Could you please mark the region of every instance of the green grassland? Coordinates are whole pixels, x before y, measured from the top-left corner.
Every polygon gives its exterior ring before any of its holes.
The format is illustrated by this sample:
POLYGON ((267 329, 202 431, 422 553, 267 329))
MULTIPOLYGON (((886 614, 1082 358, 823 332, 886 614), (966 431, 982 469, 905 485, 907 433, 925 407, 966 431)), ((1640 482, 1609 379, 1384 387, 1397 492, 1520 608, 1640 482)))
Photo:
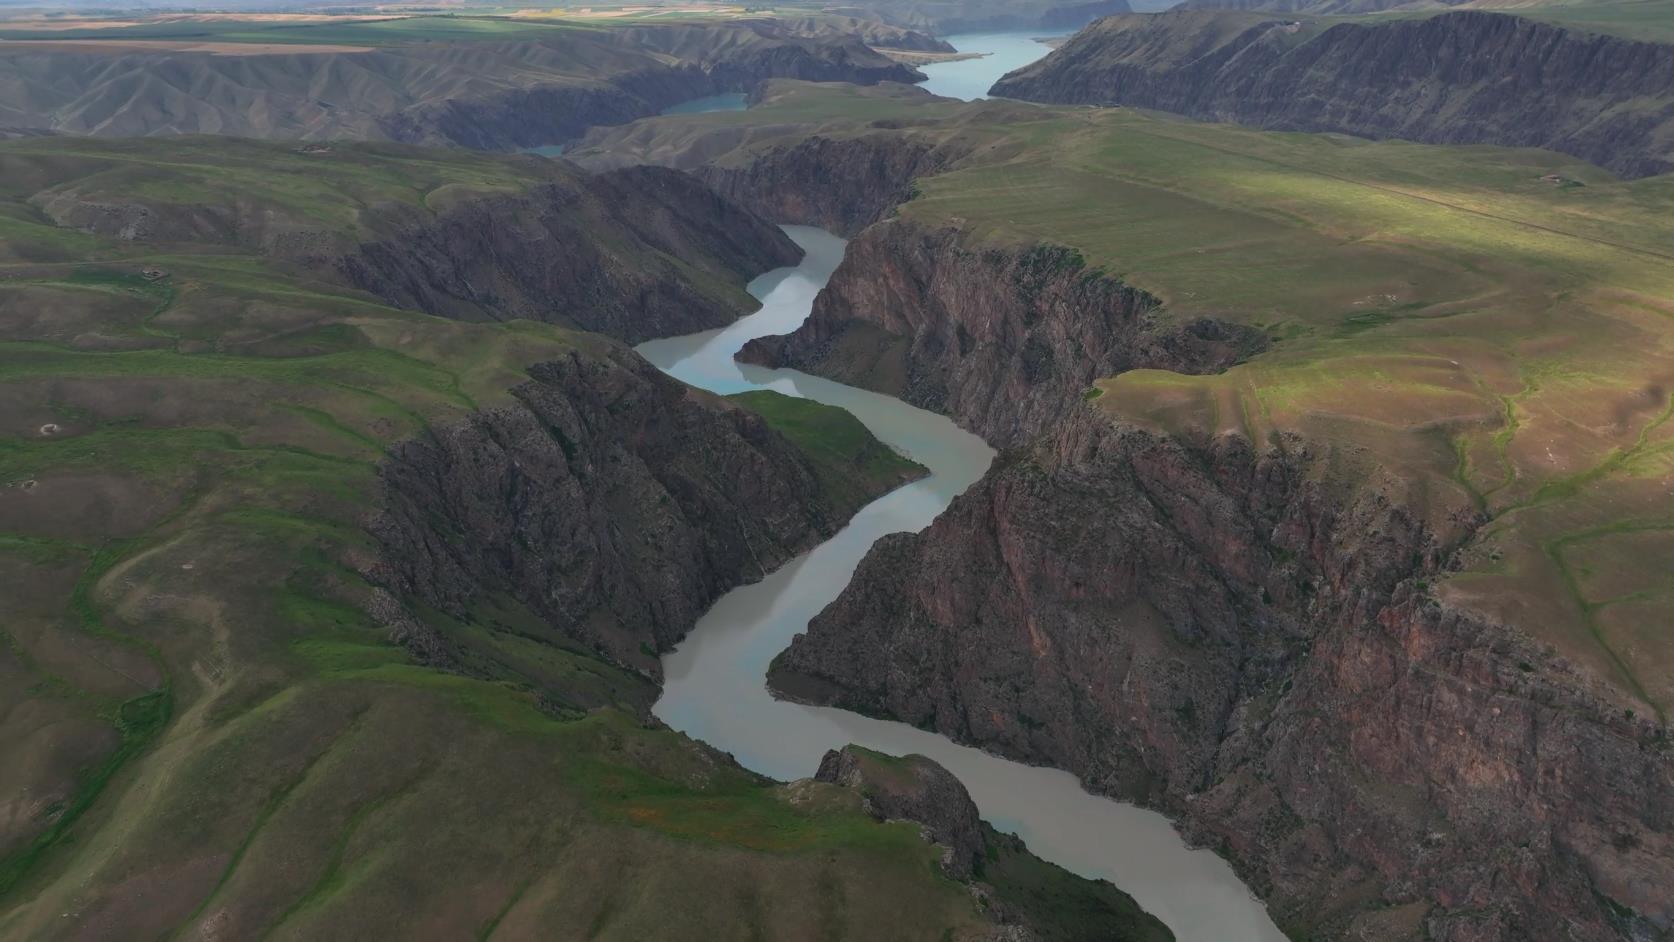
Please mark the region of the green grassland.
MULTIPOLYGON (((140 182, 185 204, 237 195, 356 228, 355 202, 389 198, 425 205, 460 187, 516 187, 540 180, 542 162, 402 150, 342 163, 308 161, 283 147, 197 141, 35 142, 0 144, 0 580, 6 600, 0 640, 0 937, 271 938, 643 938, 653 929, 690 938, 968 937, 985 923, 967 890, 942 876, 913 826, 875 824, 846 790, 822 785, 781 786, 748 773, 706 747, 638 719, 656 694, 650 681, 567 646, 531 614, 505 599, 482 604, 463 621, 419 613, 464 650, 469 676, 417 666, 366 613, 374 592, 363 573, 375 554, 362 522, 376 504, 378 460, 392 444, 504 400, 528 364, 564 351, 602 349, 606 339, 535 323, 465 324, 389 308, 306 278, 237 242, 130 243, 54 228, 34 197, 70 180, 102 180, 117 193, 140 182)), ((821 466, 832 448, 866 447, 849 415, 765 399, 755 403, 821 466)))
MULTIPOLYGON (((1380 487, 1410 504, 1442 534, 1463 534, 1478 517, 1488 519, 1462 552, 1462 569, 1429 588, 1444 600, 1517 625, 1605 682, 1630 712, 1666 717, 1674 708, 1674 515, 1674 225, 1674 177, 1624 181, 1573 159, 1543 151, 1366 141, 1344 136, 1261 132, 1118 109, 1065 109, 1000 102, 957 104, 779 82, 749 117, 776 132, 748 139, 716 161, 736 164, 810 129, 832 136, 896 133, 963 142, 971 154, 948 171, 922 180, 899 216, 927 226, 957 227, 979 243, 1071 245, 1095 268, 1160 297, 1163 318, 1213 317, 1257 326, 1275 341, 1269 351, 1217 377, 1139 370, 1101 381, 1087 397, 1110 414, 1194 438, 1231 433, 1265 444, 1298 432, 1330 456, 1319 464, 1329 487, 1380 487)), ((654 153, 663 133, 686 144, 738 117, 705 115, 643 122, 634 141, 654 153)))

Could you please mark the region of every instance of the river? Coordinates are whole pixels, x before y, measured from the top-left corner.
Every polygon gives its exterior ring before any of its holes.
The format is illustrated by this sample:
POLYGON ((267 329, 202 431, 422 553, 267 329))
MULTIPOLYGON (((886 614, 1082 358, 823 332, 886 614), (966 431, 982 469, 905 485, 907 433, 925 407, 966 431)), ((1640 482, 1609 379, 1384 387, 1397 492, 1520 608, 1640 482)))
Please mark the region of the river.
POLYGON ((868 504, 839 534, 760 581, 723 595, 678 648, 664 656, 665 687, 654 713, 669 725, 731 753, 746 767, 786 781, 811 775, 825 751, 852 742, 893 754, 919 753, 935 759, 964 781, 984 817, 1003 830, 1015 832, 1040 856, 1085 876, 1109 879, 1170 926, 1182 942, 1278 942, 1284 938, 1228 865, 1211 851, 1189 849, 1164 817, 1087 793, 1069 773, 1011 762, 906 725, 775 700, 764 687, 767 664, 843 589, 866 550, 884 534, 921 529, 988 468, 993 451, 947 419, 888 397, 788 370, 773 370, 739 364, 732 357, 750 338, 793 331, 807 316, 816 295, 842 258, 845 241, 819 229, 786 226, 787 233, 808 252, 801 264, 762 275, 748 286, 763 307, 726 328, 641 344, 637 351, 666 372, 693 385, 721 393, 767 389, 847 408, 881 440, 929 468, 931 475, 868 504))
POLYGON ((919 66, 928 79, 919 86, 939 96, 968 100, 987 98, 989 89, 1003 74, 1034 62, 1050 51, 1050 47, 1036 39, 1067 35, 1063 30, 1038 29, 1023 31, 959 34, 942 37, 960 52, 979 53, 981 57, 919 66))

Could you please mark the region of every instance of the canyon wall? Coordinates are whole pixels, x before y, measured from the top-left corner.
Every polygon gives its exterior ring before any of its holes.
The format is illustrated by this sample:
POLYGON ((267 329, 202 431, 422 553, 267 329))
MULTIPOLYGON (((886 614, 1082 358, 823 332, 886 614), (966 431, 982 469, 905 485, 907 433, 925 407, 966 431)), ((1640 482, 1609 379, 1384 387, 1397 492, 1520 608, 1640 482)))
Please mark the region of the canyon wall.
POLYGON ((1093 24, 1042 60, 1004 76, 992 89, 995 95, 1043 102, 1134 106, 1275 130, 1341 132, 1375 138, 1402 138, 1428 143, 1540 147, 1571 154, 1632 178, 1662 173, 1674 168, 1674 46, 1582 32, 1507 14, 1467 11, 1377 23, 1352 22, 1329 25, 1238 13, 1192 11, 1157 15, 1111 17, 1093 24))
POLYGON ((1467 940, 1657 938, 1674 924, 1674 749, 1653 720, 1636 716, 1520 633, 1441 606, 1426 589, 1477 522, 1470 501, 1455 493, 1441 528, 1426 527, 1408 508, 1436 498, 1434 485, 1401 479, 1359 456, 1288 438, 1255 449, 1239 436, 1192 443, 1120 424, 1086 406, 1030 448, 1013 450, 923 534, 888 537, 866 558, 849 587, 774 664, 769 682, 785 696, 899 719, 1022 760, 1071 769, 1092 789, 1161 809, 1233 862, 1293 937, 1467 940))
POLYGON ((911 404, 944 413, 1001 447, 1022 443, 1072 410, 1095 378, 1132 368, 1155 367, 1190 373, 1219 371, 1265 346, 1265 336, 1252 329, 1205 319, 1178 325, 1156 318, 1157 299, 1098 270, 1088 269, 1078 252, 1061 246, 1006 247, 975 244, 957 229, 932 229, 907 220, 892 220, 869 228, 853 241, 806 323, 791 335, 753 340, 739 356, 748 362, 794 368, 900 397, 911 404))
POLYGON ((725 326, 755 305, 740 287, 762 271, 796 263, 802 252, 778 228, 721 196, 684 172, 640 166, 557 182, 514 195, 473 197, 435 214, 389 210, 373 222, 381 234, 342 253, 313 257, 307 263, 396 306, 470 320, 523 318, 567 324, 632 342, 725 326))
POLYGON ((580 350, 530 369, 531 381, 515 389, 517 405, 484 411, 394 449, 382 466, 383 510, 372 529, 385 553, 379 581, 393 591, 461 618, 499 592, 515 598, 573 641, 648 674, 659 670, 657 655, 679 640, 714 599, 738 584, 756 579, 833 534, 859 506, 888 487, 832 493, 808 459, 753 412, 669 378, 629 350, 601 341, 598 350, 580 350))

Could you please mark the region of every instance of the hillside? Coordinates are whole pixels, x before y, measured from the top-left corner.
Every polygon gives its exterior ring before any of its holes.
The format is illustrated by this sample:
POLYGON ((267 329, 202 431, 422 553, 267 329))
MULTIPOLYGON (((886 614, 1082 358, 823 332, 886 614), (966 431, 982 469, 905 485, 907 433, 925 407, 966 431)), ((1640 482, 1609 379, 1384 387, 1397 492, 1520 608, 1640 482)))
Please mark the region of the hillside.
POLYGON ((1074 770, 1093 789, 1160 807, 1232 860, 1288 932, 1312 939, 1488 939, 1653 937, 1674 921, 1664 888, 1674 881, 1669 620, 1670 347, 1670 177, 1626 181, 1550 150, 1442 147, 1203 125, 1126 110, 1053 109, 1002 101, 963 104, 887 89, 842 90, 778 82, 749 114, 659 119, 594 134, 584 160, 627 154, 683 165, 778 218, 850 225, 849 253, 803 328, 747 347, 745 357, 876 389, 947 414, 1009 451, 927 531, 879 542, 841 596, 777 662, 770 683, 784 696, 898 718, 1019 758, 1074 770))
POLYGON ((386 140, 504 150, 560 143, 595 125, 625 122, 690 98, 744 89, 770 77, 853 82, 912 81, 917 73, 874 52, 854 36, 799 37, 767 21, 584 28, 510 21, 439 18, 290 27, 285 33, 209 33, 112 28, 0 43, 0 126, 110 137, 203 133, 261 138, 386 140), (463 31, 461 25, 481 22, 495 26, 463 31))
MULTIPOLYGON (((390 304, 281 249, 305 230, 354 242, 398 220, 506 219, 503 200, 591 199, 588 183, 554 162, 382 145, 309 148, 208 139, 107 142, 45 138, 0 144, 0 416, 0 572, 8 607, 0 655, 0 937, 42 939, 104 937, 438 938, 855 937, 990 938, 1000 918, 1027 926, 1082 920, 1102 937, 1167 938, 1116 889, 1075 878, 984 829, 984 870, 943 869, 944 851, 911 823, 879 821, 853 783, 769 781, 651 720, 658 659, 714 598, 830 536, 861 503, 919 473, 839 410, 791 399, 725 400, 676 383, 614 339, 530 320, 460 321, 390 304), (155 225, 106 227, 82 211, 121 195, 129 220, 143 207, 155 225), (244 213, 224 229, 211 208, 244 213), (1007 900, 1003 916, 977 901, 1007 900)), ((610 216, 535 238, 555 269, 571 256, 657 272, 660 252, 646 233, 702 232, 678 197, 657 209, 652 187, 631 220, 610 216)), ((767 246, 711 245, 711 258, 660 272, 664 280, 740 279, 773 263, 767 246)), ((949 809, 971 804, 946 772, 926 767, 949 809)), ((464 244, 455 263, 481 273, 489 248, 464 244)), ((595 302, 636 286, 603 281, 586 287, 595 302)), ((979 821, 936 838, 968 847, 979 821)))
POLYGON ((1043 60, 1005 76, 994 86, 994 94, 1040 102, 1134 106, 1275 130, 1326 131, 1436 143, 1542 147, 1581 157, 1626 176, 1647 176, 1674 168, 1674 46, 1571 30, 1524 17, 1482 12, 1445 13, 1429 17, 1340 22, 1330 19, 1293 21, 1246 13, 1187 12, 1107 18, 1082 31, 1043 60))

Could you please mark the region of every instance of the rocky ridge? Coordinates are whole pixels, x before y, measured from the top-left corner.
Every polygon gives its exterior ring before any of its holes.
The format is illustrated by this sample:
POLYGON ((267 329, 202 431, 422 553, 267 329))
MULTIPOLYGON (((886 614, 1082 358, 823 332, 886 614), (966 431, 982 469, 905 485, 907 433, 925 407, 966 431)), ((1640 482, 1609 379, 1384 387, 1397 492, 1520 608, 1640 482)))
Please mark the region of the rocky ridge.
POLYGON ((994 246, 975 244, 957 228, 932 229, 908 220, 890 220, 867 229, 853 241, 806 323, 792 334, 753 340, 739 355, 746 362, 799 369, 896 396, 923 408, 942 412, 1001 447, 1021 444, 1071 411, 1095 378, 1138 367, 1164 368, 1187 373, 1216 372, 1265 347, 1265 336, 1253 329, 1206 318, 1178 325, 1157 317, 1158 300, 1108 274, 1088 268, 1078 252, 1060 245, 994 246))
POLYGON ((1674 750, 1652 719, 1634 716, 1570 665, 1530 644, 1521 633, 1439 605, 1425 589, 1477 523, 1462 494, 1424 521, 1414 514, 1433 486, 1400 478, 1355 455, 1281 438, 1258 450, 1236 435, 1193 443, 1117 423, 1087 406, 1031 447, 1014 451, 923 534, 891 536, 874 548, 843 595, 775 662, 769 683, 789 697, 892 717, 1021 759, 1070 769, 1096 790, 1163 809, 1234 862, 1291 934, 1322 938, 1573 939, 1655 938, 1674 923, 1666 888, 1674 879, 1674 750))
POLYGON ((516 406, 475 412, 467 420, 394 448, 382 466, 383 508, 371 527, 384 551, 376 579, 393 592, 461 618, 498 592, 514 597, 571 641, 650 675, 660 670, 656 655, 675 644, 715 599, 736 585, 756 579, 833 534, 864 501, 908 478, 872 483, 854 497, 829 492, 812 463, 753 412, 669 378, 631 351, 609 345, 538 364, 515 393, 516 406))
POLYGON ((1674 46, 1572 30, 1514 15, 1472 10, 1376 23, 1285 20, 1257 14, 1204 10, 1105 18, 1084 30, 1045 58, 999 79, 992 94, 1041 102, 1133 106, 1276 130, 1334 132, 1444 144, 1483 144, 1545 148, 1577 156, 1631 178, 1674 170, 1674 153, 1669 144, 1674 115, 1674 46))

